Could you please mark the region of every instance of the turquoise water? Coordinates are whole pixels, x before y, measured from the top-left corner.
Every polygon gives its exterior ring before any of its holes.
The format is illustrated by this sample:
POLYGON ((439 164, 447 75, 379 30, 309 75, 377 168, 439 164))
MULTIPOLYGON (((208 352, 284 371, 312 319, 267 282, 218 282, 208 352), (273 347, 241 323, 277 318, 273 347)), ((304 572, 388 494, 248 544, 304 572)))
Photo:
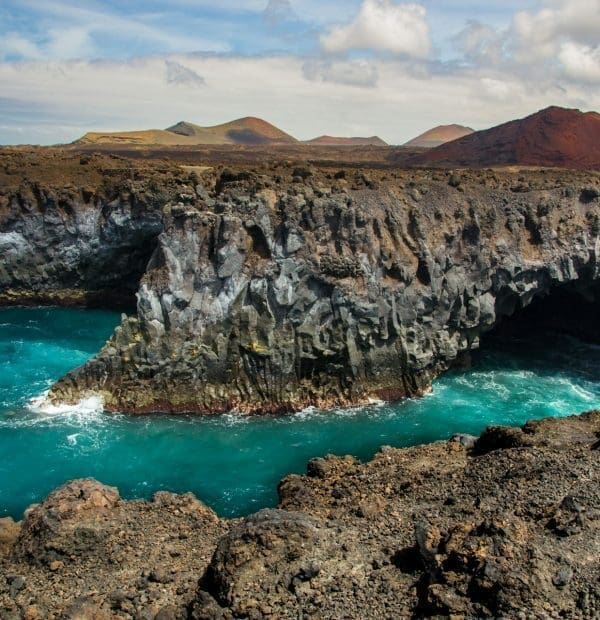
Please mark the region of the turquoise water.
POLYGON ((43 414, 27 407, 29 400, 47 390, 51 382, 95 353, 119 321, 118 315, 106 312, 47 309, 0 309, 0 516, 20 517, 25 508, 68 479, 89 476, 118 487, 125 498, 150 497, 155 490, 192 491, 223 516, 241 515, 275 503, 277 482, 289 472, 304 472, 308 459, 330 453, 355 455, 366 460, 383 444, 402 446, 446 438, 456 432, 479 433, 488 423, 521 424, 532 418, 566 415, 600 407, 600 348, 566 337, 549 336, 491 341, 470 370, 450 373, 435 382, 432 395, 395 404, 324 413, 313 411, 279 418, 243 418, 232 415, 206 419, 162 416, 134 418, 101 414, 92 408, 43 414))

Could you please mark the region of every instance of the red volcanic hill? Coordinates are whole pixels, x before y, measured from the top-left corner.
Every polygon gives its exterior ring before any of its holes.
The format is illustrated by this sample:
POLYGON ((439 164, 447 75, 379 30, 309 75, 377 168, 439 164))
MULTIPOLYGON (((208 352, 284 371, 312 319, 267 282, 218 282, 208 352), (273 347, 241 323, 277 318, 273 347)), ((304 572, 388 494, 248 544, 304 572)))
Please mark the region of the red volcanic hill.
POLYGON ((165 130, 171 133, 195 139, 200 143, 235 144, 249 145, 297 143, 296 139, 268 122, 256 117, 245 117, 224 124, 211 127, 203 127, 187 122, 181 122, 165 130))
POLYGON ((475 167, 485 167, 505 165, 519 165, 600 170, 600 114, 593 112, 584 113, 578 110, 555 107, 549 107, 523 119, 512 121, 484 131, 480 131, 438 147, 415 158, 414 163, 425 166, 436 165, 475 167))
POLYGON ((468 127, 455 124, 450 125, 444 125, 438 126, 422 134, 406 143, 404 146, 415 147, 432 148, 463 137, 471 134, 475 131, 468 127))
POLYGON ((325 135, 304 142, 304 144, 322 146, 388 146, 388 144, 377 136, 367 137, 337 137, 325 135))

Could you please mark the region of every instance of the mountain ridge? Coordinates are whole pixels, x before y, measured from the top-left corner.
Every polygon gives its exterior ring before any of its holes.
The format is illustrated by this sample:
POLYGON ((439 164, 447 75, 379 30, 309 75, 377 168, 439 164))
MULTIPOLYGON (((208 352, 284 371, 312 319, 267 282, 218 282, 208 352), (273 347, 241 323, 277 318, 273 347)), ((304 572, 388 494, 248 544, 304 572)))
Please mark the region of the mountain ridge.
POLYGON ((322 146, 388 146, 390 145, 378 136, 364 137, 342 137, 326 135, 323 135, 309 140, 303 141, 304 144, 322 146))

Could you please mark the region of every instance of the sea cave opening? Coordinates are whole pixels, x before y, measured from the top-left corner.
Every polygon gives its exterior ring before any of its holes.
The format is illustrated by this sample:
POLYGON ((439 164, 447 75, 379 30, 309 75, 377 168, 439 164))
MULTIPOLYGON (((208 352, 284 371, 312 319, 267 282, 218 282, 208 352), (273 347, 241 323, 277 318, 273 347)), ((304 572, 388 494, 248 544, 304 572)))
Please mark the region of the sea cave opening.
POLYGON ((481 335, 478 349, 473 351, 468 360, 472 381, 477 382, 477 373, 491 375, 490 382, 504 382, 498 389, 512 396, 515 406, 526 409, 537 402, 542 413, 546 410, 548 415, 574 413, 598 407, 597 393, 600 380, 600 282, 583 278, 570 282, 544 287, 544 293, 537 293, 529 303, 523 303, 516 293, 509 291, 499 294, 496 300, 497 322, 493 329, 481 335), (528 384, 539 386, 538 393, 534 393, 536 389, 528 390, 528 384))
POLYGON ((549 337, 561 335, 571 336, 589 344, 600 344, 600 280, 585 280, 584 279, 550 286, 544 293, 534 296, 530 303, 523 304, 514 292, 498 296, 496 303, 496 311, 498 319, 496 326, 482 337, 482 348, 488 342, 496 338, 517 337, 525 341, 528 337, 543 334, 549 337))

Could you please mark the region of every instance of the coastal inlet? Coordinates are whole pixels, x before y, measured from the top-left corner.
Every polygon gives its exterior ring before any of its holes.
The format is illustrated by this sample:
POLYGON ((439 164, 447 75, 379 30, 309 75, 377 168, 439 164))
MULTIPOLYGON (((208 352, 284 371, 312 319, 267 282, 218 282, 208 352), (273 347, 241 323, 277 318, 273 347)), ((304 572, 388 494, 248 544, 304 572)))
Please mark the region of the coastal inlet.
POLYGON ((118 487, 125 498, 149 497, 157 490, 192 491, 222 516, 240 516, 277 503, 277 482, 291 472, 304 472, 308 459, 330 453, 351 454, 367 460, 383 445, 408 446, 450 437, 454 432, 477 434, 489 424, 519 425, 532 418, 566 415, 600 406, 600 348, 571 337, 544 334, 492 338, 474 358, 472 368, 449 372, 434 382, 432 393, 422 398, 326 412, 311 410, 280 417, 246 417, 234 414, 212 417, 154 415, 141 417, 102 413, 98 401, 87 400, 75 407, 39 407, 38 398, 64 371, 87 361, 110 334, 120 316, 114 312, 21 308, 0 310, 0 453, 0 515, 19 519, 30 503, 38 502, 65 480, 91 476, 118 487))

